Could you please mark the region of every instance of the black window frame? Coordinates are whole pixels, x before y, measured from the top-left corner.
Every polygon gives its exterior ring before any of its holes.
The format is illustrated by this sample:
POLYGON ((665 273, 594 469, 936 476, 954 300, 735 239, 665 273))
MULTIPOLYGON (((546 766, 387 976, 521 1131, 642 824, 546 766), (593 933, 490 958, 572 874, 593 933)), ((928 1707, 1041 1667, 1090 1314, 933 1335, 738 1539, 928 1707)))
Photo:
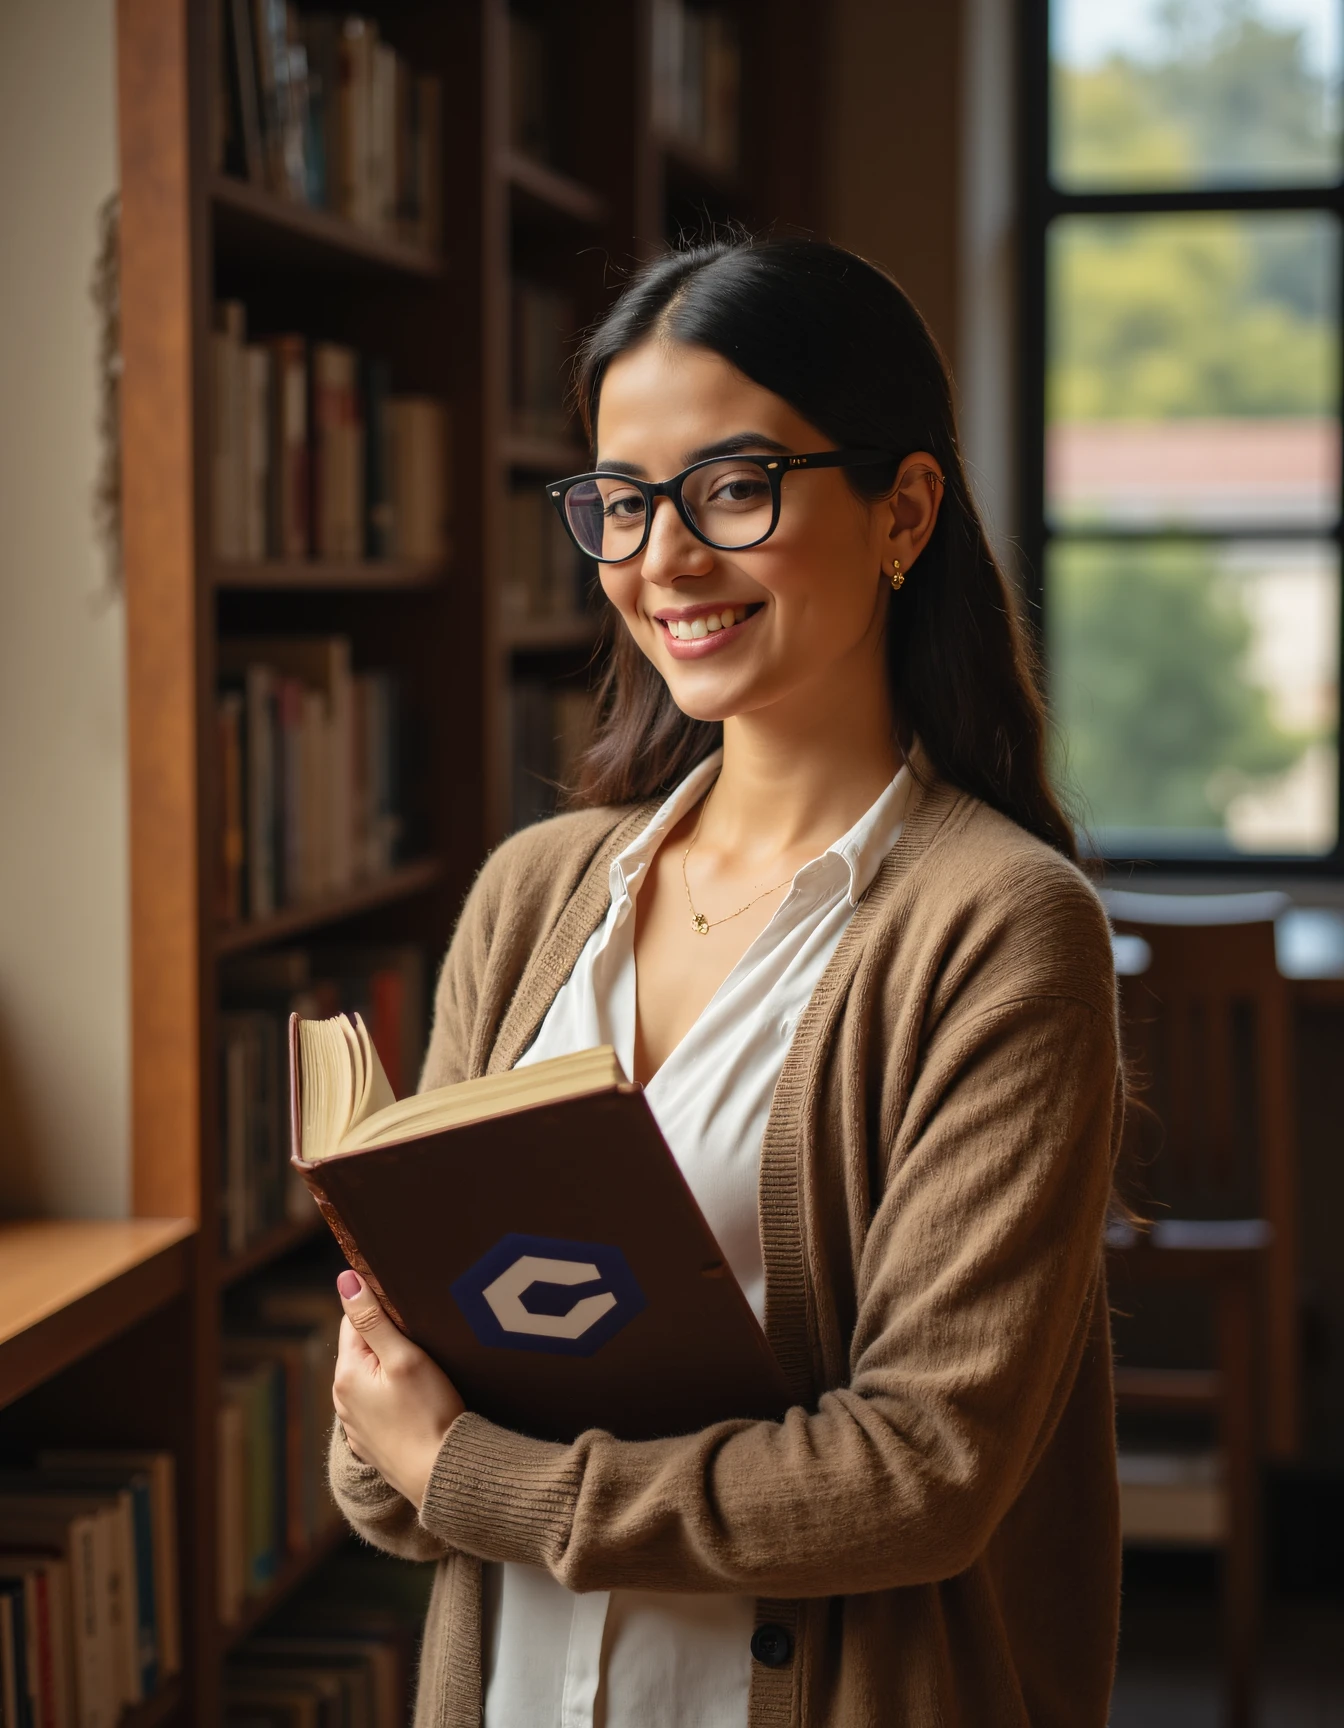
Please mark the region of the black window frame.
POLYGON ((1100 851, 1106 874, 1220 877, 1337 878, 1344 876, 1344 436, 1337 487, 1339 506, 1333 526, 1127 528, 1051 531, 1046 512, 1045 475, 1047 331, 1047 238, 1052 221, 1066 215, 1133 215, 1217 212, 1325 212, 1337 218, 1340 243, 1336 313, 1339 334, 1339 403, 1344 421, 1344 166, 1335 184, 1143 192, 1069 191, 1054 186, 1050 174, 1050 0, 1018 0, 1017 137, 1018 244, 1017 365, 1017 544, 1026 613, 1037 636, 1048 693, 1050 675, 1045 632, 1048 598, 1044 574, 1050 541, 1069 538, 1098 542, 1332 541, 1340 561, 1340 637, 1341 705, 1338 721, 1337 833, 1333 852, 1322 855, 1249 854, 1231 857, 1164 854, 1143 858, 1100 851))

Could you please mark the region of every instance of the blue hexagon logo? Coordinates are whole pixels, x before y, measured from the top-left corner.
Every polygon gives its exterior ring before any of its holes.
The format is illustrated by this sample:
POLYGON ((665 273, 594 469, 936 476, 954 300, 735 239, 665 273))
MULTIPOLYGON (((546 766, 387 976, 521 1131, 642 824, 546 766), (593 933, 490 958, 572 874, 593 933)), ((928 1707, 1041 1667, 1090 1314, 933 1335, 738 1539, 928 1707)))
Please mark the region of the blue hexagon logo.
POLYGON ((510 1232, 451 1285, 451 1293, 479 1342, 484 1346, 587 1357, 596 1352, 648 1305, 619 1247, 510 1232))

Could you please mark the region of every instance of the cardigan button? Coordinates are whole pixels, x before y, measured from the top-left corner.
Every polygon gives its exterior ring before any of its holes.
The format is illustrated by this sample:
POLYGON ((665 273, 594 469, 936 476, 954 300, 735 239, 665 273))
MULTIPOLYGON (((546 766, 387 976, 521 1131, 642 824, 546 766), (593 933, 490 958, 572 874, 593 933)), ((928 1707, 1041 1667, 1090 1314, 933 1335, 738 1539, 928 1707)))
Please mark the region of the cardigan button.
POLYGON ((775 1623, 764 1623, 756 1628, 749 1643, 752 1656, 766 1667, 781 1668, 789 1662, 793 1653, 793 1637, 785 1627, 775 1623))

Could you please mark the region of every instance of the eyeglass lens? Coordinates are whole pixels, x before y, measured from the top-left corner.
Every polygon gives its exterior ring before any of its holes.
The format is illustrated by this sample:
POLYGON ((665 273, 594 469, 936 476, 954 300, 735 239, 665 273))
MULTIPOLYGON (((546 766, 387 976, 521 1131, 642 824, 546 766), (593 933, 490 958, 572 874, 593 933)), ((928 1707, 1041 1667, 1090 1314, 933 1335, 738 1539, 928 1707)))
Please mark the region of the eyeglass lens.
MULTIPOLYGON (((697 468, 687 475, 682 490, 683 505, 698 530, 713 544, 726 549, 746 547, 762 539, 770 531, 773 508, 771 483, 759 466, 732 457, 697 468)), ((592 557, 613 562, 635 555, 644 536, 647 514, 645 499, 635 486, 617 476, 600 476, 570 486, 565 498, 566 519, 579 545, 592 557)))

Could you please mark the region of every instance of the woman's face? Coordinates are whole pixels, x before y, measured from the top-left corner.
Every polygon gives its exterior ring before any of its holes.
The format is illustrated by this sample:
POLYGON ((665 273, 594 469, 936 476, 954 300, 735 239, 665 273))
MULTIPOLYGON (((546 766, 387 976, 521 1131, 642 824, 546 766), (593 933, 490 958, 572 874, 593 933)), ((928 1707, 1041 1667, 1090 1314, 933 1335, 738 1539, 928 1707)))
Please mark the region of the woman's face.
MULTIPOLYGON (((932 532, 941 489, 918 476, 939 465, 921 452, 903 462, 895 495, 871 504, 856 497, 839 468, 804 471, 783 477, 778 526, 765 543, 742 551, 718 551, 693 536, 667 498, 657 499, 647 547, 634 559, 599 567, 604 591, 684 712, 702 720, 721 720, 799 698, 812 704, 853 693, 853 679, 884 679, 882 644, 893 556, 908 570, 932 532), (673 633, 700 620, 705 633, 683 640, 673 633)), ((782 399, 754 383, 711 350, 654 338, 612 361, 603 379, 597 422, 597 466, 652 480, 666 480, 702 457, 720 453, 812 453, 836 446, 782 399)))

